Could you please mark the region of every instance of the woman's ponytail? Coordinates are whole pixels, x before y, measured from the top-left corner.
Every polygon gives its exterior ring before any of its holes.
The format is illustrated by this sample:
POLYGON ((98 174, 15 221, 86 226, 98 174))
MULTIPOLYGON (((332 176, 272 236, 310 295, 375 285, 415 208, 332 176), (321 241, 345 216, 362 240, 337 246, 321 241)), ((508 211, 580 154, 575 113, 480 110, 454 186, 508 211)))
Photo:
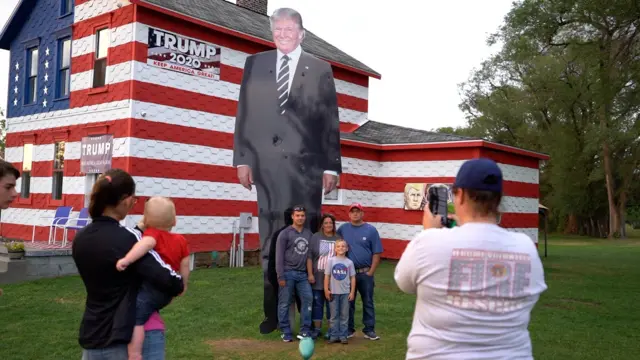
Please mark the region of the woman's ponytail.
POLYGON ((90 198, 89 213, 92 219, 103 215, 103 214, 108 207, 115 207, 124 199, 135 194, 135 184, 132 177, 126 172, 120 169, 111 169, 97 179, 96 183, 93 186, 90 198))

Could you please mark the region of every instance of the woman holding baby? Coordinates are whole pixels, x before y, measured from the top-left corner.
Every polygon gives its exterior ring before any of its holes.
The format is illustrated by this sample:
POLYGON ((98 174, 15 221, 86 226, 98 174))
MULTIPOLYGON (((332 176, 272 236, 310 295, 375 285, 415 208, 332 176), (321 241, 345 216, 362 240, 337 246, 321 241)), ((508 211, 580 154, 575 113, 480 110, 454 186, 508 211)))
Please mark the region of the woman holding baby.
MULTIPOLYGON (((78 232, 73 242, 72 255, 87 292, 86 305, 79 332, 79 342, 83 350, 83 360, 125 360, 129 359, 127 346, 131 340, 136 319, 136 301, 141 284, 146 281, 171 297, 177 296, 184 291, 183 279, 176 273, 162 264, 162 260, 147 253, 138 260, 128 266, 127 271, 119 271, 116 267, 117 261, 125 257, 128 253, 141 238, 141 229, 131 229, 120 225, 136 202, 135 183, 132 177, 123 170, 111 169, 98 179, 92 190, 89 209, 92 222, 78 232)), ((154 313, 146 324, 147 338, 154 341, 145 344, 145 351, 160 353, 158 358, 163 358, 164 348, 163 337, 159 335, 165 327, 158 314, 154 313)))

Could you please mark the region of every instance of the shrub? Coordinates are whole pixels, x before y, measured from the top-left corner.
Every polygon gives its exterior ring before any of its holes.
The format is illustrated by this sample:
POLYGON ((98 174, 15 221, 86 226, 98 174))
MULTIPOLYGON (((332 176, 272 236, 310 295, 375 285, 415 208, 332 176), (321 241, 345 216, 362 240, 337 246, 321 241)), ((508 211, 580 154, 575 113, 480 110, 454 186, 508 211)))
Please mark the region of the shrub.
POLYGON ((11 241, 12 242, 5 243, 5 245, 9 252, 16 252, 23 251, 25 250, 23 242, 11 241))

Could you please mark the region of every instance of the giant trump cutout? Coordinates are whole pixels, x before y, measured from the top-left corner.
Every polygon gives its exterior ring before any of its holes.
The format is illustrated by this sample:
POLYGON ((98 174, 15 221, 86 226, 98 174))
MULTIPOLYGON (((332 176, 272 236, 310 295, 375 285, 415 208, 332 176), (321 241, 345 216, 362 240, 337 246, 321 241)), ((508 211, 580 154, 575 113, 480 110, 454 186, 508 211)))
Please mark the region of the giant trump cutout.
POLYGON ((264 284, 264 320, 260 325, 261 333, 270 333, 278 327, 277 306, 278 285, 268 280, 275 270, 269 266, 271 243, 275 233, 286 225, 284 215, 286 209, 298 204, 306 208, 307 221, 306 226, 313 232, 317 231, 323 193, 327 194, 335 188, 341 165, 339 115, 335 85, 331 65, 302 50, 301 46, 305 33, 300 14, 292 9, 284 8, 276 10, 270 18, 271 31, 277 49, 252 55, 246 59, 241 85, 235 125, 233 166, 237 167, 239 182, 250 191, 254 184, 257 192, 260 242, 264 284))

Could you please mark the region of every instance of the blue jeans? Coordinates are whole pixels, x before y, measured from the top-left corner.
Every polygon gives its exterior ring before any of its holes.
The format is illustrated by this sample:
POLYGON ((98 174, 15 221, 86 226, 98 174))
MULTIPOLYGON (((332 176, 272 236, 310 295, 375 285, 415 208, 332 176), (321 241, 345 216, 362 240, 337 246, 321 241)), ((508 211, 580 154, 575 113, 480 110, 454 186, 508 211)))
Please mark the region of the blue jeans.
MULTIPOLYGON (((165 360, 165 338, 164 333, 160 330, 152 330, 150 331, 146 331, 142 353, 143 359, 148 360, 165 360)), ((102 349, 83 349, 82 356, 82 360, 128 360, 128 349, 126 344, 117 345, 102 349)))
POLYGON ((354 319, 355 311, 355 302, 357 299, 357 295, 359 292, 363 305, 363 315, 362 319, 364 327, 363 332, 366 333, 371 331, 375 331, 375 319, 374 296, 374 290, 375 284, 374 277, 370 276, 365 272, 356 274, 356 295, 353 301, 350 302, 349 321, 349 332, 351 333, 355 332, 355 323, 354 319))
POLYGON ((119 345, 115 345, 107 348, 97 349, 83 349, 82 354, 82 360, 128 360, 128 351, 127 344, 123 344, 119 345))
POLYGON ((326 308, 326 319, 329 320, 330 318, 330 303, 326 299, 324 294, 324 290, 317 290, 313 289, 313 297, 312 320, 315 321, 323 321, 323 308, 327 307, 326 308))
POLYGON ((142 356, 144 360, 165 360, 165 336, 163 331, 159 330, 151 330, 145 332, 145 337, 142 352, 142 356))
POLYGON ((143 282, 139 290, 136 302, 136 325, 144 325, 153 313, 162 309, 168 305, 172 300, 173 298, 167 294, 162 292, 149 283, 147 282, 143 282))
POLYGON ((279 286, 278 305, 278 317, 280 329, 284 334, 291 334, 291 324, 289 324, 289 309, 293 299, 294 292, 300 296, 301 300, 301 307, 300 311, 301 317, 301 322, 300 333, 309 333, 311 325, 311 310, 313 297, 311 287, 306 272, 290 270, 285 272, 283 276, 286 283, 284 287, 279 286))
POLYGON ((341 339, 346 339, 348 335, 348 324, 350 311, 349 310, 349 303, 348 298, 349 294, 332 294, 332 300, 330 301, 331 315, 329 335, 330 335, 330 340, 341 339))

